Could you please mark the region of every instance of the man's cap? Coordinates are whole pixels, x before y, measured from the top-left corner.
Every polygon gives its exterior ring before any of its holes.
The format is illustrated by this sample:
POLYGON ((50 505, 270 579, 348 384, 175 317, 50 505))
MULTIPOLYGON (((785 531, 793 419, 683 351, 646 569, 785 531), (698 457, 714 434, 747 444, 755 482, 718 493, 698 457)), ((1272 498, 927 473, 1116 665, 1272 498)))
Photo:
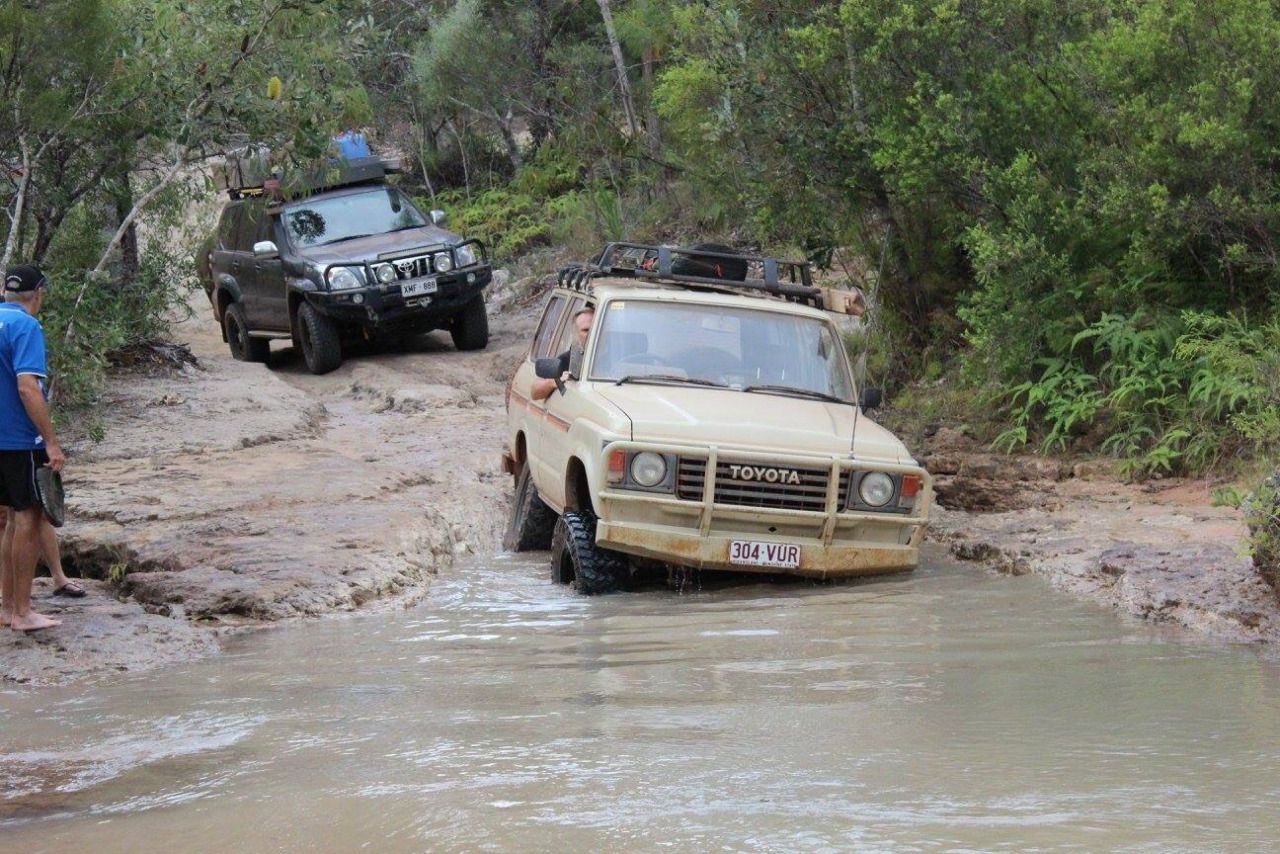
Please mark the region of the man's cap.
POLYGON ((47 281, 44 273, 36 265, 19 265, 10 268, 5 272, 4 288, 5 292, 31 292, 45 286, 47 281))

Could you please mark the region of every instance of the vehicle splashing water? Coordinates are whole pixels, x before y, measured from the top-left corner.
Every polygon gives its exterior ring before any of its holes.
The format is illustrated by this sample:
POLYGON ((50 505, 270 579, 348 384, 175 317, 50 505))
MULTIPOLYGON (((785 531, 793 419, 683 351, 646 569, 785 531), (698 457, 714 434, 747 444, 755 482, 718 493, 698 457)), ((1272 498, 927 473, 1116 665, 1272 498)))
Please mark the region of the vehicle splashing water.
POLYGON ((1212 646, 1075 603, 1031 577, 1003 578, 952 562, 931 546, 917 573, 837 586, 748 580, 586 599, 548 582, 543 553, 457 568, 417 608, 286 627, 239 638, 216 660, 112 683, 0 694, 0 835, 13 850, 452 850, 997 850, 1262 851, 1273 844, 1280 762, 1280 667, 1250 649, 1212 646))

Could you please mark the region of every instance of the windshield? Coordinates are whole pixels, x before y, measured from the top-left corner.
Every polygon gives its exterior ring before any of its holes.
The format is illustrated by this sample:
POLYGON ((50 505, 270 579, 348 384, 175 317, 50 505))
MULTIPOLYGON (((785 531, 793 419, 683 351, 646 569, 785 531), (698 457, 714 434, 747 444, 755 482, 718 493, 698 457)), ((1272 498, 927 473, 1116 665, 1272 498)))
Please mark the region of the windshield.
POLYGON ((285 206, 282 218, 292 242, 302 246, 314 246, 332 243, 360 236, 383 233, 426 225, 427 221, 405 196, 393 188, 376 188, 365 192, 305 200, 285 206))
POLYGON ((843 346, 830 324, 814 318, 774 312, 694 304, 633 300, 610 301, 599 325, 589 377, 593 380, 669 382, 687 381, 699 385, 712 384, 734 389, 778 394, 797 393, 830 397, 845 402, 853 402, 853 385, 843 346))

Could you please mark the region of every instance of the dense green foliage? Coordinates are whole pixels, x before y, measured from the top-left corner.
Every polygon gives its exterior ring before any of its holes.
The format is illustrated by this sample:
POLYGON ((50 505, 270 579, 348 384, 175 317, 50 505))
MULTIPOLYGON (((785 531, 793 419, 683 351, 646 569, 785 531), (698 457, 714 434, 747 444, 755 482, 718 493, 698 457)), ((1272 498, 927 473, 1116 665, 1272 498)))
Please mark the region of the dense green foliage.
POLYGON ((185 240, 179 252, 165 240, 140 241, 137 226, 160 236, 186 217, 184 197, 173 197, 188 170, 251 140, 271 145, 278 160, 309 160, 324 149, 348 99, 334 95, 363 91, 332 38, 338 3, 325 0, 203 0, 197 4, 171 0, 42 0, 0 6, 0 196, 5 202, 3 264, 32 261, 48 267, 53 283, 44 320, 60 405, 89 401, 113 350, 156 336, 190 280, 185 240))

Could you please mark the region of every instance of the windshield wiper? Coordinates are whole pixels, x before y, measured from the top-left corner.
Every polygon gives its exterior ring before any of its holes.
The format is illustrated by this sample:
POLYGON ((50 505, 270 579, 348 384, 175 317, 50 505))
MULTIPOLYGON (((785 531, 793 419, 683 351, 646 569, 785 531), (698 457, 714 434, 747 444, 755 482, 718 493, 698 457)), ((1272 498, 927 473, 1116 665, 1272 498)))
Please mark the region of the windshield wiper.
POLYGON ((825 393, 808 389, 781 385, 761 384, 744 387, 743 391, 748 393, 755 392, 769 392, 796 395, 846 405, 853 405, 851 402, 825 393))
POLYGON ((615 385, 621 385, 628 382, 642 383, 648 381, 662 383, 691 384, 719 388, 728 388, 726 384, 701 378, 662 374, 650 374, 640 375, 628 374, 615 381, 615 385))
POLYGON ((327 241, 324 245, 372 236, 374 236, 370 233, 365 233, 363 234, 357 234, 344 236, 333 240, 327 241))

